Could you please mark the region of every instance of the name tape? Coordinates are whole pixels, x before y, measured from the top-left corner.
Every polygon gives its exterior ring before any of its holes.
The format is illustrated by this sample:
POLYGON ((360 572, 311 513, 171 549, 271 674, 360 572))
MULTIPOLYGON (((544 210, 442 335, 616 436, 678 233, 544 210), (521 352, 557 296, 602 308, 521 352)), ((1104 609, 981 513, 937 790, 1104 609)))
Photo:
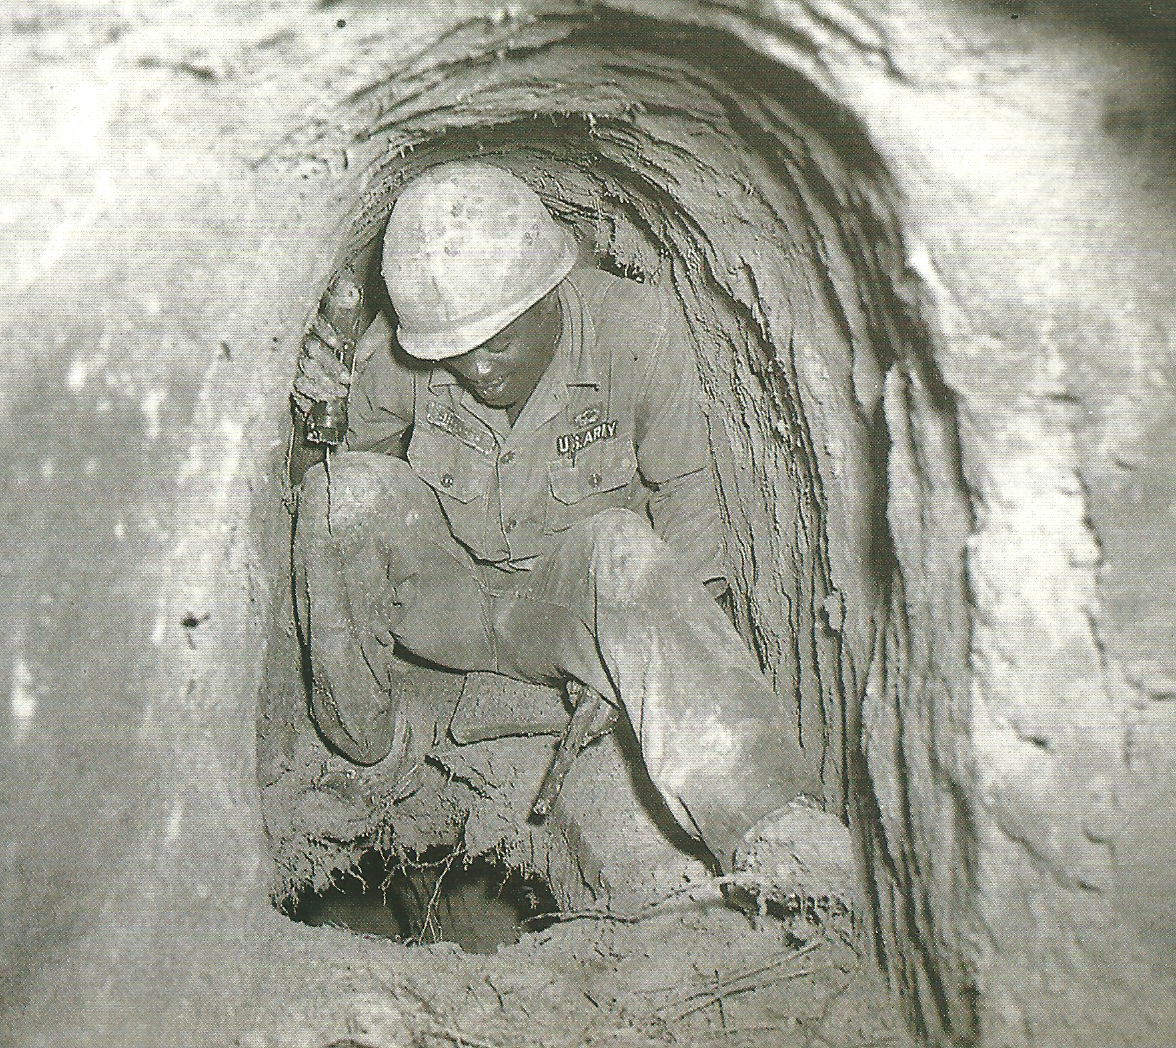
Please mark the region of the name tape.
POLYGON ((431 401, 427 404, 425 418, 429 424, 449 434, 462 443, 485 455, 492 455, 496 448, 495 440, 490 434, 480 430, 459 416, 455 411, 436 401, 431 401))

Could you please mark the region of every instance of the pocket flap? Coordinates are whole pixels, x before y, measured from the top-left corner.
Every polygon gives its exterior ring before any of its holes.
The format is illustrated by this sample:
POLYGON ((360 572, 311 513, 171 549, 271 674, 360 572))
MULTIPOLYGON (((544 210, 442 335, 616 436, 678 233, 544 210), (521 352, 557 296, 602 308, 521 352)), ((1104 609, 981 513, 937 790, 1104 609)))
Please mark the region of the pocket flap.
POLYGON ((482 496, 485 492, 491 465, 485 458, 455 442, 444 441, 425 430, 413 437, 408 450, 408 460, 415 473, 442 496, 467 504, 482 496))
POLYGON ((547 464, 552 495, 558 501, 565 504, 574 504, 590 496, 614 490, 628 485, 636 473, 637 467, 634 448, 630 440, 617 440, 599 443, 579 453, 573 462, 569 456, 547 464))

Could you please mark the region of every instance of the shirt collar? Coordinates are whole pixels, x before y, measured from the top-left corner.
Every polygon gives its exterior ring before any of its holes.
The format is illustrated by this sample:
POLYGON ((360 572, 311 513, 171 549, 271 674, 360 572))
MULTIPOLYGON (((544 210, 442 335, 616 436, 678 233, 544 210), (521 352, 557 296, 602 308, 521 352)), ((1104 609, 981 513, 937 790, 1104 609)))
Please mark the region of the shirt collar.
POLYGON ((456 376, 442 365, 436 364, 430 369, 428 384, 430 391, 435 392, 443 388, 458 385, 456 376))

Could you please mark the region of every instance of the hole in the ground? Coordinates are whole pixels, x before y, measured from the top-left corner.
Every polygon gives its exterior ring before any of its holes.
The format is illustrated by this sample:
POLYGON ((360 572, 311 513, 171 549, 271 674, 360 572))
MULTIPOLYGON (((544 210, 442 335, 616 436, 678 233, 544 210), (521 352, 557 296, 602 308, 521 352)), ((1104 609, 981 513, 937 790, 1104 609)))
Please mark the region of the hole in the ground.
POLYGON ((307 892, 293 899, 285 908, 287 917, 310 926, 334 926, 365 934, 400 940, 412 945, 444 941, 453 942, 469 953, 492 953, 500 946, 517 942, 521 933, 545 928, 559 906, 547 885, 539 878, 526 875, 486 856, 465 863, 454 853, 437 848, 410 859, 395 858, 373 849, 364 853, 355 869, 341 876, 335 885, 320 893, 307 892))

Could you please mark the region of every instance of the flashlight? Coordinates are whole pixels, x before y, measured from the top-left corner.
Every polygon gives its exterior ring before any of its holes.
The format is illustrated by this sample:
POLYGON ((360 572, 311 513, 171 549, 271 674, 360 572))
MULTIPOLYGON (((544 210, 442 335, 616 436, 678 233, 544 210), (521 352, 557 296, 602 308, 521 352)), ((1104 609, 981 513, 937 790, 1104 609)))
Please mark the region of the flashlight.
MULTIPOLYGON (((337 336, 336 355, 348 373, 352 372, 359 328, 363 311, 363 291, 350 265, 345 265, 337 272, 320 300, 319 313, 328 323, 337 336)), ((318 401, 312 405, 307 418, 306 439, 311 443, 332 447, 342 444, 347 430, 347 400, 345 395, 318 401)))

